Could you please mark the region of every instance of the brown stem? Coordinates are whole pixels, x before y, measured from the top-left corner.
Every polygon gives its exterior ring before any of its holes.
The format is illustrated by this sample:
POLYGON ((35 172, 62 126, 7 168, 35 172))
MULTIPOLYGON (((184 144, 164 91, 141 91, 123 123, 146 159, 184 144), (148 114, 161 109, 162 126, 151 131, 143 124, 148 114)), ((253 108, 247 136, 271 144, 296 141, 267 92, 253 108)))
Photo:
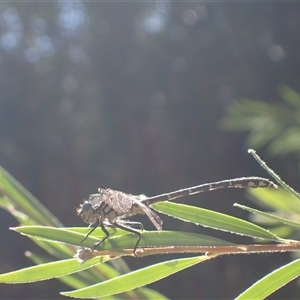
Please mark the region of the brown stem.
MULTIPOLYGON (((144 248, 138 248, 136 251, 136 257, 142 257, 150 255, 162 254, 181 253, 204 253, 209 257, 222 255, 229 254, 251 254, 256 253, 277 252, 281 252, 300 251, 300 242, 290 242, 292 243, 280 244, 252 244, 244 245, 222 246, 170 246, 166 247, 144 248)), ((87 255, 87 259, 97 256, 104 256, 117 257, 127 255, 134 256, 133 249, 126 249, 118 251, 95 251, 90 253, 92 254, 87 255)), ((84 249, 85 251, 89 251, 88 249, 84 249)))

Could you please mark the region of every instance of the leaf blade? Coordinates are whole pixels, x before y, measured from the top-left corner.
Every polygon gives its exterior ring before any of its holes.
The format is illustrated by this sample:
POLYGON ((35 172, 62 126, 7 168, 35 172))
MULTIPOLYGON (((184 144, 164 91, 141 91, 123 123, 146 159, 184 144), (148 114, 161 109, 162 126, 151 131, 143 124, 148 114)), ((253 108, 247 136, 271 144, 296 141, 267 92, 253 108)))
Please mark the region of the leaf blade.
POLYGON ((236 298, 237 300, 248 299, 264 299, 271 294, 288 283, 296 278, 300 276, 300 259, 292 262, 270 273, 260 280, 255 283, 249 288, 241 294, 236 298))
POLYGON ((214 211, 192 206, 181 204, 169 202, 162 202, 155 204, 151 206, 158 211, 179 219, 190 222, 207 227, 237 234, 249 236, 262 239, 279 240, 277 236, 269 231, 257 225, 247 221, 234 217, 214 211))
POLYGON ((26 283, 40 281, 67 275, 81 271, 89 268, 100 263, 99 257, 91 259, 81 266, 75 258, 69 259, 53 262, 47 263, 26 268, 16 271, 14 271, 0 275, 0 283, 26 283))
POLYGON ((300 227, 300 223, 286 219, 286 218, 281 217, 268 213, 266 213, 250 207, 242 205, 236 203, 236 204, 233 205, 249 212, 262 216, 271 220, 273 220, 289 226, 294 227, 299 229, 300 227))
MULTIPOLYGON (((139 245, 141 247, 185 246, 230 246, 235 244, 216 238, 205 235, 187 232, 167 231, 157 232, 159 231, 144 231, 139 245)), ((66 228, 58 228, 38 226, 23 226, 14 228, 14 229, 22 234, 27 235, 34 238, 34 237, 44 239, 47 241, 58 242, 80 246, 89 247, 89 248, 93 247, 95 242, 97 242, 105 235, 100 228, 95 229, 95 234, 89 236, 82 244, 81 242, 85 235, 79 232, 86 232, 86 228, 66 228), (95 235, 99 236, 101 237, 95 237, 95 235)), ((110 237, 102 244, 96 250, 111 250, 119 251, 124 249, 133 248, 136 242, 136 235, 125 231, 117 229, 112 231, 110 237)))
POLYGON ((196 257, 180 259, 168 261, 147 267, 109 280, 86 288, 69 292, 64 292, 60 294, 71 297, 82 298, 91 298, 107 296, 116 294, 134 289, 154 282, 164 278, 175 273, 211 258, 206 256, 199 256, 201 257, 196 257))

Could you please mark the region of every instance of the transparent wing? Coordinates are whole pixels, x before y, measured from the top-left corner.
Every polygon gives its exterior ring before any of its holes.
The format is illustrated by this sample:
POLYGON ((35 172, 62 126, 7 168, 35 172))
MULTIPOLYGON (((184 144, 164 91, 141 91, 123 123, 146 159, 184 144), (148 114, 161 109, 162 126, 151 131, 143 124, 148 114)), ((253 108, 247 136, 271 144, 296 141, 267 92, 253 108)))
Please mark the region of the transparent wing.
POLYGON ((151 221, 158 231, 160 231, 162 230, 162 226, 163 222, 161 218, 153 211, 147 206, 140 201, 137 200, 133 202, 138 205, 145 213, 151 221))

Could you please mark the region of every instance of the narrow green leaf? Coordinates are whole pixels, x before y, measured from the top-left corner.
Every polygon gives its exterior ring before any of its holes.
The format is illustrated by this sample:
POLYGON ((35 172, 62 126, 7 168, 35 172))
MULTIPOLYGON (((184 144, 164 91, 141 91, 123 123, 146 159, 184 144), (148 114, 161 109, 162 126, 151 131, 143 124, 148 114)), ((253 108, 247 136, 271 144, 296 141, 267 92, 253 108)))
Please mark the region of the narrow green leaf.
POLYGON ((238 207, 244 210, 248 211, 252 213, 259 214, 257 215, 263 216, 270 219, 296 228, 300 228, 300 223, 292 221, 289 220, 275 215, 257 210, 246 206, 235 203, 234 206, 238 207))
POLYGON ((143 297, 143 299, 147 299, 164 300, 168 300, 168 298, 157 291, 152 289, 146 288, 140 288, 138 289, 142 291, 140 293, 143 297))
MULTIPOLYGON (((85 287, 92 284, 98 283, 107 279, 121 275, 117 271, 107 264, 100 263, 101 258, 97 260, 95 257, 96 263, 97 264, 93 264, 92 270, 89 266, 83 266, 89 269, 79 270, 80 272, 74 274, 74 273, 63 276, 65 274, 60 274, 54 277, 63 282, 69 286, 73 288, 78 289, 85 287)), ((46 269, 54 267, 43 257, 35 254, 29 253, 26 255, 31 258, 36 264, 43 264, 48 265, 46 269)), ((143 289, 138 289, 135 291, 131 291, 126 293, 127 297, 135 299, 139 298, 140 293, 142 296, 144 293, 143 289)), ((32 272, 32 270, 26 270, 23 275, 27 278, 28 272, 32 272)), ((144 292, 147 296, 147 292, 151 294, 151 290, 144 292)), ((76 267, 76 262, 75 265, 75 272, 77 272, 76 267)), ((110 299, 118 299, 114 297, 110 299)), ((38 281, 45 279, 38 279, 38 281)), ((38 272, 39 268, 35 271, 38 272)), ((63 264, 61 268, 63 270, 63 264)), ((59 266, 54 266, 59 268, 59 266)), ((44 269, 42 267, 42 272, 44 269)), ((77 265, 79 265, 78 261, 77 265)), ((156 294, 160 295, 159 293, 156 294)))
MULTIPOLYGON (((33 242, 50 254, 60 259, 63 259, 72 255, 72 251, 71 250, 68 246, 56 243, 57 244, 50 244, 46 242, 41 240, 33 239, 33 242)), ((3 208, 5 209, 13 215, 17 220, 20 224, 27 226, 37 226, 35 221, 33 220, 25 214, 16 210, 12 205, 11 203, 6 203, 3 208)), ((0 199, 3 199, 3 197, 1 198, 0 196, 0 199)))
MULTIPOLYGON (((147 231, 143 231, 139 247, 152 247, 175 246, 228 246, 233 244, 223 240, 208 236, 194 233, 171 231, 164 231, 160 232, 154 231, 149 232, 147 231)), ((50 241, 57 242, 61 242, 74 245, 87 247, 91 248, 98 241, 106 235, 102 231, 99 227, 94 231, 96 235, 90 235, 82 244, 81 242, 85 235, 78 232, 87 229, 85 228, 81 229, 77 228, 71 229, 36 226, 21 226, 13 229, 25 235, 50 241)), ((136 235, 125 231, 117 229, 117 230, 110 230, 110 238, 98 247, 97 250, 111 250, 120 251, 124 249, 129 249, 134 247, 137 240, 136 235)))
POLYGON ((97 284, 79 290, 68 292, 64 292, 60 294, 71 297, 82 298, 93 298, 107 296, 116 294, 127 291, 152 283, 184 269, 206 260, 209 259, 207 256, 200 256, 198 257, 187 258, 168 261, 154 265, 117 277, 101 283, 97 284))
POLYGON ((295 197, 285 190, 281 188, 277 190, 267 189, 261 189, 259 190, 249 189, 248 192, 252 198, 249 198, 262 207, 266 208, 267 207, 270 209, 287 213, 300 213, 300 200, 295 197))
POLYGON ((280 239, 274 234, 263 228, 259 226, 244 220, 227 215, 217 212, 197 207, 189 206, 187 205, 169 202, 163 202, 155 204, 151 206, 158 211, 179 219, 190 222, 207 227, 220 230, 242 235, 245 235, 257 238, 276 240, 280 239))
POLYGON ((100 263, 101 262, 99 257, 95 257, 85 262, 84 264, 80 265, 77 259, 74 258, 70 259, 53 262, 48 263, 27 268, 3 274, 0 275, 0 283, 26 283, 38 281, 45 280, 71 274, 83 270, 87 269, 91 267, 100 263))
MULTIPOLYGON (((22 234, 28 236, 32 238, 35 238, 46 241, 53 241, 63 243, 80 246, 81 245, 80 243, 84 237, 84 235, 76 232, 75 231, 71 231, 64 228, 59 228, 44 226, 19 226, 21 227, 10 228, 13 230, 17 231, 22 234)), ((94 237, 93 239, 95 243, 97 241, 94 237)), ((84 246, 85 244, 84 242, 82 245, 84 246)))
POLYGON ((21 211, 30 217, 31 219, 40 224, 46 225, 57 226, 62 226, 62 225, 55 216, 52 215, 45 206, 44 206, 27 190, 13 177, 6 171, 0 166, 0 193, 7 196, 11 204, 14 209, 21 211))
POLYGON ((273 226, 270 228, 270 232, 271 231, 278 236, 279 236, 283 239, 289 239, 291 236, 293 232, 293 229, 292 231, 291 227, 284 225, 279 225, 277 226, 273 226))
MULTIPOLYGON (((69 286, 75 289, 76 288, 77 289, 82 288, 88 284, 91 284, 92 281, 88 280, 94 278, 90 272, 82 271, 82 272, 65 276, 58 277, 59 280, 69 286)), ((37 254, 29 252, 26 252, 26 256, 30 258, 36 265, 40 265, 49 263, 49 258, 47 258, 37 254)))
POLYGON ((244 300, 253 299, 264 299, 271 294, 291 281, 299 277, 300 273, 300 259, 292 262, 272 272, 254 284, 236 298, 237 300, 246 299, 244 300))
POLYGON ((248 151, 258 162, 282 187, 288 192, 294 196, 299 200, 300 198, 300 194, 282 180, 278 174, 277 174, 269 167, 267 165, 256 153, 253 149, 249 149, 248 151))
POLYGON ((300 94, 296 92, 296 91, 285 85, 281 85, 279 90, 279 94, 280 94, 283 100, 295 108, 295 110, 299 111, 300 107, 300 94))

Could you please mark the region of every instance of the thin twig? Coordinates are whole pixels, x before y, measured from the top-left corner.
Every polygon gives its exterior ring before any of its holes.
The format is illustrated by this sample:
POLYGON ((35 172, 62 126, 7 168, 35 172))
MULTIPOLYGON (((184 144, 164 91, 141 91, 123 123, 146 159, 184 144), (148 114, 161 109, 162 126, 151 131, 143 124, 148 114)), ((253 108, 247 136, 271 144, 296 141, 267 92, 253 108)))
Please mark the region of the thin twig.
MULTIPOLYGON (((246 254, 278 252, 285 252, 300 251, 300 242, 292 241, 287 244, 252 244, 244 245, 222 246, 170 246, 166 247, 144 248, 138 248, 136 252, 137 257, 142 257, 150 255, 164 254, 177 253, 205 253, 209 256, 214 256, 234 254, 246 254)), ((127 256, 134 256, 133 249, 125 249, 121 251, 98 251, 90 252, 90 255, 86 255, 86 251, 91 251, 88 249, 84 249, 86 257, 85 261, 86 260, 96 256, 108 256, 112 257, 127 256)))

